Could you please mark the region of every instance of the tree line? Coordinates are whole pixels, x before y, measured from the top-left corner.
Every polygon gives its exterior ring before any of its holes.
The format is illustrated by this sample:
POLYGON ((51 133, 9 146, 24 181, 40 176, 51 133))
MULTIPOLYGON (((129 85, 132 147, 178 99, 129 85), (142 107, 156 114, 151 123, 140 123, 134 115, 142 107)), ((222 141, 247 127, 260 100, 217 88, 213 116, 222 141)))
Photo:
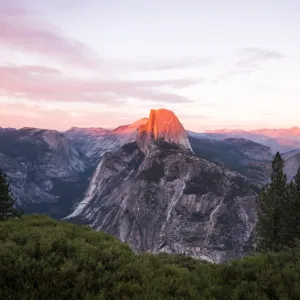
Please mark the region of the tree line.
POLYGON ((289 183, 287 182, 287 178, 284 172, 284 162, 278 151, 272 163, 272 171, 270 181, 261 191, 258 197, 257 206, 258 213, 257 234, 257 251, 263 252, 270 251, 277 252, 287 247, 294 247, 300 237, 300 167, 293 180, 289 183))

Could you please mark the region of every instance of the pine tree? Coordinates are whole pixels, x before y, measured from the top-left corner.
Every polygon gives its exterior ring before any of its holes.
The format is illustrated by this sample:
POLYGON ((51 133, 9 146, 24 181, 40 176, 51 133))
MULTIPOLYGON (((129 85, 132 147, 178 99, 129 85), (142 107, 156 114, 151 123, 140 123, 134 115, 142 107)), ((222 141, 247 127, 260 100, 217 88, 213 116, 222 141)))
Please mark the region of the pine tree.
POLYGON ((8 218, 21 216, 22 212, 14 208, 15 200, 12 195, 9 188, 9 184, 7 183, 7 179, 6 175, 1 172, 1 169, 0 171, 0 221, 7 220, 8 218))
POLYGON ((295 243, 295 239, 300 239, 300 167, 293 181, 290 183, 289 188, 289 195, 290 199, 289 208, 289 226, 288 230, 289 232, 290 244, 293 246, 295 243))
POLYGON ((288 226, 287 222, 288 218, 289 196, 287 180, 286 176, 283 171, 284 163, 278 151, 272 163, 272 168, 271 181, 261 192, 258 198, 258 251, 279 251, 286 245, 288 237, 288 226))

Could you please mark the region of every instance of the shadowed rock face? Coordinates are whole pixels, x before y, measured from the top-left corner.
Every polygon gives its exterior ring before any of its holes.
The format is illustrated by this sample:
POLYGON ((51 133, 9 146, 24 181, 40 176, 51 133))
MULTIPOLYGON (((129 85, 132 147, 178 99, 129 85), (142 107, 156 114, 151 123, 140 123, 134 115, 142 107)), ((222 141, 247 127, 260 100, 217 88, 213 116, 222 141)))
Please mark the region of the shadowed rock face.
POLYGON ((270 177, 271 171, 271 163, 273 156, 269 147, 247 140, 240 138, 233 138, 222 140, 211 139, 189 135, 189 140, 195 154, 200 157, 224 166, 241 174, 248 178, 253 183, 261 187, 267 183, 270 177))
POLYGON ((296 149, 296 150, 291 151, 283 155, 284 163, 284 170, 287 176, 288 181, 290 182, 295 176, 300 166, 300 149, 296 149))
POLYGON ((107 150, 114 151, 119 149, 123 145, 136 139, 139 127, 148 122, 148 119, 142 119, 134 123, 111 130, 99 128, 73 128, 63 133, 53 130, 45 130, 36 128, 8 129, 0 128, 0 167, 7 175, 14 196, 17 200, 17 204, 24 209, 26 213, 46 213, 56 218, 62 218, 71 212, 74 204, 82 199, 89 183, 90 178, 102 156, 107 150))
POLYGON ((17 200, 17 204, 23 208, 26 213, 47 213, 54 217, 60 218, 66 215, 72 207, 73 201, 77 201, 83 196, 88 184, 88 178, 92 172, 78 153, 71 145, 68 139, 60 133, 54 130, 46 130, 31 128, 24 128, 19 130, 9 129, 0 131, 0 168, 7 174, 13 195, 17 200))
POLYGON ((114 235, 123 241, 131 245, 136 252, 153 252, 184 253, 194 257, 219 262, 243 255, 251 248, 251 239, 256 220, 256 209, 255 204, 256 188, 250 185, 246 178, 235 172, 193 155, 189 146, 185 147, 181 139, 170 138, 167 143, 165 138, 167 130, 163 130, 160 138, 157 134, 160 124, 154 126, 150 125, 152 136, 151 140, 147 135, 148 130, 141 128, 138 142, 127 144, 115 153, 106 153, 103 157, 94 174, 84 199, 77 206, 73 213, 66 218, 73 222, 88 224, 97 230, 102 230, 114 235))

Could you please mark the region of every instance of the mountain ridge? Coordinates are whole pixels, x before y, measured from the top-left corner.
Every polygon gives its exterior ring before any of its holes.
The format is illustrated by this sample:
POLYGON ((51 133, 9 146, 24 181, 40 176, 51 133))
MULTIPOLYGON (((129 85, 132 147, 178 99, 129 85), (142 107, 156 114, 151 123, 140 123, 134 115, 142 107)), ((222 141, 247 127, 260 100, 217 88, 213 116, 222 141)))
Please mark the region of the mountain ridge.
POLYGON ((190 256, 211 261, 220 262, 245 254, 250 250, 252 233, 256 223, 255 197, 258 190, 246 177, 225 167, 197 156, 189 149, 190 145, 186 132, 178 119, 172 112, 164 110, 151 111, 148 123, 143 125, 139 129, 139 136, 136 141, 125 144, 118 150, 104 154, 93 175, 83 200, 77 203, 72 213, 64 219, 75 223, 86 224, 97 230, 102 230, 114 235, 124 242, 128 243, 138 253, 148 251, 154 253, 163 252, 181 254, 185 253, 190 256), (176 128, 173 133, 170 128, 176 128), (160 119, 161 115, 168 116, 160 119))
MULTIPOLYGON (((0 166, 6 172, 14 194, 18 196, 18 202, 30 212, 38 212, 47 213, 58 218, 66 217, 69 221, 87 224, 99 230, 103 230, 116 236, 123 241, 130 244, 137 253, 147 251, 154 252, 183 253, 197 258, 220 262, 244 255, 250 251, 256 219, 255 199, 259 188, 265 184, 268 178, 273 155, 269 147, 248 139, 187 132, 175 114, 169 110, 159 109, 150 111, 149 118, 143 118, 131 124, 120 126, 114 129, 93 128, 83 129, 74 127, 66 132, 27 127, 20 129, 0 130, 0 166)), ((286 154, 286 171, 290 179, 293 175, 295 163, 298 163, 298 151, 293 151, 286 154)))

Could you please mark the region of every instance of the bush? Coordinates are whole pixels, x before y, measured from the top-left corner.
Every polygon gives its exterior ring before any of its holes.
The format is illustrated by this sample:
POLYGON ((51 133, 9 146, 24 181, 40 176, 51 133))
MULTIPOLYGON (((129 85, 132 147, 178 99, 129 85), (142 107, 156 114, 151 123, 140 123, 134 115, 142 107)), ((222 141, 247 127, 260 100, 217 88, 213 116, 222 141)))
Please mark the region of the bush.
POLYGON ((77 299, 98 300, 111 299, 130 300, 223 299, 300 299, 300 264, 299 260, 300 247, 274 254, 270 253, 246 258, 219 265, 198 261, 186 256, 175 256, 164 254, 155 255, 147 254, 137 255, 125 244, 113 237, 101 232, 97 232, 85 226, 78 226, 65 222, 57 222, 45 216, 33 215, 0 223, 0 299, 9 300, 34 300, 77 299))

